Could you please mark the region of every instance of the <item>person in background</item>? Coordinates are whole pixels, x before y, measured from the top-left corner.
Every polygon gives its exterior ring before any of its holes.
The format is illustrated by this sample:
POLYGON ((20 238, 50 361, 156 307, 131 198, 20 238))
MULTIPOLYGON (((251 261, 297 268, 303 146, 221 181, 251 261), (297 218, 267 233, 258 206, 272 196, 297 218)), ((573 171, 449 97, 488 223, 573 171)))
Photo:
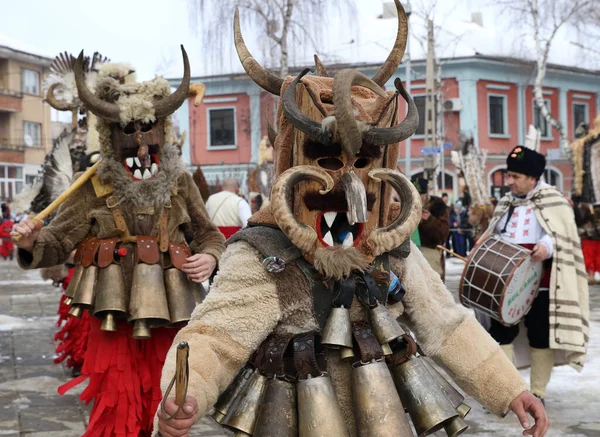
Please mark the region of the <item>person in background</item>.
POLYGON ((206 202, 206 206, 209 217, 227 239, 236 232, 246 226, 248 221, 252 214, 251 208, 247 201, 238 195, 239 191, 238 181, 232 178, 226 178, 223 182, 221 191, 210 196, 206 202))
POLYGON ((461 201, 458 201, 454 203, 449 219, 451 232, 450 231, 453 251, 457 254, 464 257, 466 256, 466 240, 463 229, 464 225, 464 221, 466 221, 466 213, 461 201))
POLYGON ((441 198, 444 203, 447 207, 450 207, 449 197, 447 193, 444 192, 441 196, 441 198))
POLYGON ((445 274, 444 258, 442 251, 436 247, 442 245, 446 242, 448 236, 449 228, 448 208, 440 197, 428 195, 428 183, 426 179, 422 178, 418 178, 412 182, 420 193, 423 207, 421 219, 418 229, 421 246, 419 248, 432 268, 438 273, 443 281, 445 274))
POLYGON ((3 211, 2 218, 0 222, 0 256, 2 256, 4 260, 10 259, 12 262, 14 255, 14 245, 10 233, 14 227, 14 223, 11 218, 9 211, 3 211))

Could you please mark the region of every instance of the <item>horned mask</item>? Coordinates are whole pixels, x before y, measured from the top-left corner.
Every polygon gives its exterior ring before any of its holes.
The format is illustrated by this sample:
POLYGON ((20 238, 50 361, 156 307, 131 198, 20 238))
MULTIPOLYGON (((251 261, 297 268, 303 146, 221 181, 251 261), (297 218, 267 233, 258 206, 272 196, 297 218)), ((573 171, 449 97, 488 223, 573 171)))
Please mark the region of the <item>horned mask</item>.
POLYGON ((396 91, 384 91, 382 87, 395 71, 403 56, 407 35, 407 19, 402 7, 397 0, 399 28, 395 45, 386 62, 371 79, 356 70, 341 70, 333 78, 328 77, 325 69, 316 56, 317 75, 307 76, 307 69, 295 78, 280 79, 260 66, 247 49, 241 34, 237 10, 234 22, 236 48, 243 66, 254 81, 267 91, 281 96, 278 112, 277 136, 274 141, 276 176, 271 195, 271 208, 275 221, 286 235, 321 272, 333 277, 343 277, 355 269, 364 269, 377 256, 399 246, 408 239, 420 220, 421 206, 419 195, 408 179, 396 170, 399 144, 415 132, 418 125, 418 113, 415 105, 398 78, 395 82, 396 91), (399 125, 397 119, 399 94, 408 103, 408 115, 399 125), (390 213, 391 188, 399 194, 401 206, 395 215, 390 213))
POLYGON ((96 79, 95 94, 86 83, 83 51, 77 59, 74 68, 75 80, 79 96, 85 107, 101 120, 98 127, 101 138, 101 153, 104 159, 112 159, 118 161, 129 175, 130 181, 141 182, 154 179, 161 170, 161 164, 166 150, 171 144, 172 136, 170 130, 171 124, 169 116, 188 98, 190 79, 190 69, 187 55, 182 45, 184 73, 181 83, 175 92, 171 94, 170 86, 166 80, 160 77, 148 82, 128 84, 110 75, 96 79))

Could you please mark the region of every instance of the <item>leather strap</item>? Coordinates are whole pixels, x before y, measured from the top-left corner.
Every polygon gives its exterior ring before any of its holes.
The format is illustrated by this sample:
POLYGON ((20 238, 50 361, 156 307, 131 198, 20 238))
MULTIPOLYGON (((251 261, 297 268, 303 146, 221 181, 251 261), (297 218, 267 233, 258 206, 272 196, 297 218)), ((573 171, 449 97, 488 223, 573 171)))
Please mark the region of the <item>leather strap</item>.
POLYGON ((295 336, 293 340, 294 361, 296 373, 298 379, 306 379, 309 375, 315 377, 321 376, 323 372, 320 369, 317 360, 315 350, 315 332, 309 332, 301 334, 295 336))
MULTIPOLYGON (((179 270, 182 270, 182 265, 186 263, 186 259, 191 255, 191 250, 186 243, 175 244, 177 243, 168 243, 169 249, 169 253, 170 259, 172 266, 179 270)), ((165 266, 166 268, 171 266, 165 266)))
POLYGON ((88 267, 94 263, 96 254, 99 246, 98 240, 93 237, 88 240, 86 244, 82 251, 82 255, 81 264, 84 267, 88 267))
POLYGON ((162 210, 159 223, 159 232, 160 252, 164 253, 169 249, 169 245, 168 222, 171 205, 171 201, 169 200, 162 210))
POLYGON ((366 322, 355 322, 352 327, 354 337, 357 342, 361 361, 365 363, 371 362, 373 360, 379 360, 383 358, 383 351, 380 345, 372 331, 371 327, 366 322))
POLYGON ((100 246, 98 254, 98 259, 97 263, 98 267, 102 268, 106 268, 114 262, 114 253, 118 238, 112 238, 108 239, 99 240, 100 246))
POLYGON ((281 376, 285 376, 284 356, 291 340, 294 334, 284 334, 282 335, 274 335, 269 337, 265 343, 266 344, 264 360, 261 370, 265 376, 270 377, 281 376))
POLYGON ((107 206, 112 213, 114 218, 117 229, 121 235, 121 239, 124 243, 128 243, 135 242, 136 238, 131 236, 125 220, 118 206, 118 201, 115 196, 111 196, 107 198, 106 203, 107 206))
POLYGON ((387 356, 386 359, 388 366, 392 368, 404 363, 409 360, 411 356, 416 355, 418 347, 416 343, 413 338, 409 335, 405 334, 402 338, 405 342, 401 344, 398 340, 392 347, 392 349, 394 352, 391 356, 387 356))
POLYGON ((333 307, 340 307, 342 306, 347 309, 351 308, 356 288, 356 278, 353 274, 350 277, 337 283, 336 282, 337 293, 333 301, 333 307))
POLYGON ((150 265, 158 263, 160 259, 160 255, 155 237, 139 235, 135 237, 137 246, 136 249, 136 263, 142 262, 150 265))

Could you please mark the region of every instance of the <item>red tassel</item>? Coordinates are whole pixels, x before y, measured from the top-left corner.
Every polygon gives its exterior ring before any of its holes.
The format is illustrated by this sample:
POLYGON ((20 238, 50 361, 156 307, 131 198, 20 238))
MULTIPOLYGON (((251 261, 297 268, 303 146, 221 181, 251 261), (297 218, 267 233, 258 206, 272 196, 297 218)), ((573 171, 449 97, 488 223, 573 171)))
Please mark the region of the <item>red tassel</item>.
POLYGON ((83 437, 135 437, 151 435, 154 416, 162 396, 160 388, 160 378, 167 352, 178 330, 170 328, 162 328, 152 329, 152 338, 147 340, 136 340, 131 338, 132 330, 131 326, 121 321, 116 332, 100 331, 101 321, 91 317, 87 352, 82 371, 85 377, 72 384, 68 383, 70 388, 89 376, 89 384, 80 396, 81 400, 87 403, 94 401, 87 430, 83 437))
POLYGON ((59 317, 57 324, 61 329, 54 335, 54 340, 58 342, 55 352, 57 356, 53 362, 57 364, 67 360, 66 367, 71 368, 82 368, 85 354, 86 353, 90 317, 87 311, 84 311, 81 319, 73 317, 68 314, 70 307, 65 302, 66 297, 64 294, 61 298, 58 311, 59 317))

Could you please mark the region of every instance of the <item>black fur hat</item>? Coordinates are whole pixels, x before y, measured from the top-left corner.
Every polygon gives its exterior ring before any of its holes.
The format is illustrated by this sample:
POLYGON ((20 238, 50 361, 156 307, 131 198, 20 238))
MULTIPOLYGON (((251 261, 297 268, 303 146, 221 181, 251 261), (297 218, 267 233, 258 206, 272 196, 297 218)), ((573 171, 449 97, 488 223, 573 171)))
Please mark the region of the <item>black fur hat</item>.
POLYGON ((531 149, 521 146, 516 146, 509 154, 507 158, 507 171, 518 173, 533 177, 539 179, 544 172, 546 164, 546 160, 545 156, 531 149))

